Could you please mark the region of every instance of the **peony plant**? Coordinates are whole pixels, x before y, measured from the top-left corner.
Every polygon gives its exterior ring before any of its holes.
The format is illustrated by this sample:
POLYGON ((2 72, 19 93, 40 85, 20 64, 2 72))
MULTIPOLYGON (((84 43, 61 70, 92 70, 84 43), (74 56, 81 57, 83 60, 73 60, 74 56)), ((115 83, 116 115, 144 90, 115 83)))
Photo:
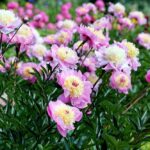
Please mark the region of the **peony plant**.
POLYGON ((150 137, 149 129, 150 111, 150 104, 149 100, 150 96, 150 66, 149 61, 150 55, 149 51, 150 45, 149 23, 144 14, 138 11, 127 12, 127 8, 121 3, 111 3, 105 4, 103 0, 97 0, 95 4, 89 3, 85 3, 76 9, 76 15, 73 19, 69 11, 72 6, 70 2, 61 6, 61 13, 56 16, 57 19, 53 33, 42 37, 37 27, 24 13, 30 16, 30 19, 37 18, 42 14, 37 10, 33 10, 38 14, 34 18, 32 13, 34 6, 28 2, 26 6, 26 11, 15 2, 11 2, 7 5, 9 10, 0 9, 0 107, 0 147, 3 149, 88 149, 92 150, 107 149, 121 149, 139 149, 150 137), (16 8, 20 12, 17 14, 16 8))

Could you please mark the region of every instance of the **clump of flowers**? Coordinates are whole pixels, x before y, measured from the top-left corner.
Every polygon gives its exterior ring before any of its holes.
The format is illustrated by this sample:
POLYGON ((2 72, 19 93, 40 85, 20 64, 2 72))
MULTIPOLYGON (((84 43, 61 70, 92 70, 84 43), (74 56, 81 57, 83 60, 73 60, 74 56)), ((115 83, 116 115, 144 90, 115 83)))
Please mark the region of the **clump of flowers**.
MULTIPOLYGON (((109 3, 108 8, 105 8, 105 4, 103 0, 97 0, 95 4, 91 3, 85 3, 81 6, 77 7, 75 11, 76 15, 74 19, 70 12, 73 5, 69 2, 61 6, 61 11, 56 17, 57 21, 53 24, 49 22, 49 18, 46 13, 35 8, 36 7, 28 2, 23 8, 16 2, 12 2, 8 3, 8 10, 0 9, 0 72, 2 83, 2 88, 5 84, 2 78, 10 78, 10 82, 14 81, 12 92, 7 85, 1 93, 2 94, 6 92, 8 96, 7 103, 11 103, 15 101, 13 109, 18 108, 22 105, 28 106, 28 101, 32 101, 28 108, 36 110, 38 114, 33 114, 31 121, 33 128, 26 128, 27 124, 23 126, 27 132, 31 132, 36 138, 37 135, 40 140, 45 133, 55 133, 55 128, 64 137, 71 134, 70 130, 75 138, 74 132, 79 132, 84 129, 84 124, 88 124, 91 130, 95 132, 94 138, 103 139, 103 127, 111 133, 109 124, 114 121, 118 121, 116 117, 113 113, 117 107, 113 107, 116 99, 112 97, 117 95, 117 99, 119 103, 121 110, 127 106, 125 112, 129 110, 132 105, 128 105, 124 106, 128 97, 124 94, 130 94, 138 93, 140 88, 133 83, 142 86, 142 80, 136 81, 135 70, 138 76, 144 76, 138 72, 139 67, 145 63, 144 56, 137 43, 147 49, 150 49, 150 34, 148 33, 148 23, 143 13, 138 11, 132 11, 128 14, 124 5, 120 3, 109 3), (46 33, 45 37, 40 36, 39 31, 35 28, 46 28, 53 29, 52 34, 46 33), (24 92, 27 99, 23 98, 24 101, 20 104, 22 95, 13 97, 14 93, 24 92), (78 122, 84 122, 82 127, 78 129, 78 122), (111 115, 108 123, 106 119, 107 115, 111 115), (41 124, 35 129, 36 122, 41 124), (35 117, 35 123, 32 122, 33 117, 35 117), (47 115, 45 111, 47 105, 47 115), (56 123, 56 128, 52 125, 56 123), (18 91, 14 90, 18 87, 18 91), (23 86, 26 89, 21 89, 23 86), (125 101, 122 103, 122 98, 125 101), (30 86, 29 89, 25 87, 30 86), (93 126, 93 119, 95 123, 93 126), (117 92, 122 94, 116 94, 117 92)), ((134 103, 147 94, 147 87, 139 98, 132 101, 134 103)), ((148 70, 145 76, 146 81, 150 83, 150 71, 148 70)), ((13 110, 12 112, 18 117, 21 113, 13 110)), ((118 110, 120 114, 117 116, 121 117, 124 114, 118 110)), ((93 144, 93 139, 86 143, 93 144)), ((131 136, 130 142, 136 138, 131 136)), ((12 130, 10 133, 14 139, 12 130)), ((76 148, 82 149, 82 145, 76 148)), ((125 122, 125 127, 129 125, 125 122)), ((114 128, 116 123, 112 123, 114 128)), ((87 129, 87 133, 91 131, 87 129)), ((17 131, 17 135, 21 135, 17 131)), ((53 138, 58 139, 57 136, 53 138)), ((117 127, 121 125, 117 124, 117 127)))

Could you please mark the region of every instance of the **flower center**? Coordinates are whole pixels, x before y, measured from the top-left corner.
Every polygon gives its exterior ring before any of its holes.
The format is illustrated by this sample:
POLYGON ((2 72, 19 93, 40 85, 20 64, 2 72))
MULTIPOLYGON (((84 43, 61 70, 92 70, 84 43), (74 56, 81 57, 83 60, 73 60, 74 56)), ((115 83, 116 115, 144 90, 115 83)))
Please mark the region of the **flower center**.
POLYGON ((63 61, 64 61, 70 58, 75 55, 75 52, 67 48, 59 48, 57 51, 57 56, 63 61))
POLYGON ((29 67, 25 67, 23 71, 23 75, 26 77, 30 78, 34 76, 31 74, 35 72, 34 71, 33 68, 29 67))
POLYGON ((125 75, 118 75, 115 80, 118 86, 122 88, 127 87, 129 84, 129 80, 127 76, 125 75))
POLYGON ((132 18, 131 20, 133 24, 137 25, 138 24, 138 20, 136 18, 132 18))
POLYGON ((67 124, 67 126, 72 124, 73 122, 74 124, 75 115, 71 108, 68 106, 61 106, 55 111, 55 115, 61 119, 66 126, 67 124))
POLYGON ((17 33, 17 35, 18 35, 24 38, 28 38, 28 37, 32 36, 32 32, 29 26, 28 26, 24 24, 24 25, 21 26, 17 33))
POLYGON ((106 60, 111 62, 115 64, 122 64, 125 60, 126 55, 124 50, 118 47, 118 46, 115 46, 107 48, 105 54, 105 58, 106 60))
POLYGON ((82 95, 84 89, 84 85, 82 80, 75 76, 70 76, 68 77, 67 77, 64 84, 65 88, 69 91, 71 96, 74 97, 78 97, 82 95))
POLYGON ((39 44, 35 46, 33 52, 34 52, 40 56, 44 56, 44 55, 46 51, 46 47, 42 45, 39 44))

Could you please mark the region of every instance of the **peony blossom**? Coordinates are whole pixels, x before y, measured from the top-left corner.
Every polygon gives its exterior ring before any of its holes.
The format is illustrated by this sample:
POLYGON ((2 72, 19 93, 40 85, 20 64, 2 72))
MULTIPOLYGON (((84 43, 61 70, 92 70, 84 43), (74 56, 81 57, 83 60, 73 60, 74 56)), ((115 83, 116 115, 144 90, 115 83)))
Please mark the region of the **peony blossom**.
POLYGON ((108 13, 109 12, 114 14, 114 16, 119 17, 120 17, 124 16, 125 12, 125 7, 120 3, 115 3, 117 4, 110 3, 110 5, 108 9, 108 13))
POLYGON ((141 45, 147 49, 150 50, 150 34, 148 33, 140 33, 137 38, 137 40, 139 43, 141 45))
POLYGON ((40 60, 44 60, 42 59, 46 56, 47 50, 46 46, 42 44, 36 44, 30 47, 32 48, 28 50, 30 51, 27 52, 30 57, 35 57, 40 60))
POLYGON ((99 11, 105 11, 105 4, 103 0, 96 0, 95 4, 99 11))
POLYGON ((150 83, 150 70, 148 70, 146 75, 145 76, 146 81, 149 83, 150 83))
POLYGON ((32 74, 36 72, 34 71, 36 68, 37 72, 39 69, 37 64, 30 62, 28 63, 19 63, 17 66, 17 71, 18 75, 22 76, 24 80, 27 80, 31 82, 32 83, 34 83, 36 81, 36 77, 32 74))
POLYGON ((88 81, 87 81, 85 76, 80 72, 78 72, 71 70, 65 70, 57 75, 57 80, 59 85, 63 87, 64 92, 60 97, 60 99, 64 102, 71 102, 72 105, 79 108, 83 108, 87 107, 87 105, 91 103, 91 100, 90 95, 92 91, 91 88, 92 88, 92 84, 88 81))
POLYGON ((21 20, 17 17, 16 16, 12 11, 8 10, 0 9, 0 31, 5 34, 7 34, 13 31, 21 25, 21 20))
POLYGON ((123 18, 119 18, 119 20, 118 20, 120 24, 122 29, 127 28, 128 29, 132 29, 134 26, 134 24, 130 18, 125 17, 123 18))
POLYGON ((73 31, 75 32, 77 27, 77 24, 72 20, 67 20, 67 19, 63 21, 59 21, 57 24, 58 29, 61 29, 73 31))
POLYGON ((75 68, 74 67, 78 62, 78 57, 76 51, 72 50, 71 48, 67 47, 60 45, 62 46, 53 45, 51 48, 51 49, 50 53, 52 58, 53 58, 53 64, 51 65, 55 66, 58 65, 62 67, 69 67, 73 68, 71 67, 75 68))
POLYGON ((11 1, 13 2, 9 2, 7 5, 7 8, 9 9, 13 9, 11 10, 16 9, 20 6, 19 5, 18 2, 17 2, 11 1))
POLYGON ((95 51, 98 62, 98 66, 100 67, 105 66, 104 68, 106 71, 111 70, 123 70, 127 72, 131 72, 129 71, 131 70, 128 64, 127 58, 127 54, 125 49, 120 46, 116 44, 112 44, 114 45, 111 45, 107 47, 103 47, 98 50, 100 51, 95 51))
POLYGON ((61 30, 55 34, 55 44, 59 45, 63 45, 67 46, 71 41, 73 37, 73 32, 71 31, 65 30, 61 30))
POLYGON ((109 38, 107 37, 103 34, 103 30, 97 30, 92 26, 80 26, 78 29, 78 31, 80 35, 81 40, 86 41, 89 43, 90 47, 99 48, 97 47, 103 46, 107 46, 109 41, 109 38))
POLYGON ((143 25, 147 23, 147 21, 143 13, 139 11, 132 11, 131 13, 130 11, 129 18, 131 19, 134 24, 143 25))
POLYGON ((136 71, 137 69, 140 65, 140 64, 139 60, 137 56, 139 55, 139 49, 135 47, 135 45, 133 43, 125 41, 123 41, 122 44, 124 45, 127 52, 128 61, 130 66, 131 66, 132 69, 136 71))
MULTIPOLYGON (((31 27, 25 24, 23 24, 18 31, 14 37, 12 41, 14 43, 20 44, 21 48, 20 46, 20 51, 25 51, 26 50, 26 46, 28 46, 34 43, 35 42, 35 38, 31 27)), ((14 32, 13 34, 10 36, 13 36, 14 32)))
POLYGON ((128 91, 132 88, 131 84, 131 80, 130 75, 127 74, 119 71, 114 71, 116 72, 113 72, 110 78, 110 85, 113 89, 117 89, 120 93, 128 94, 128 91))
POLYGON ((72 130, 74 130, 75 126, 74 128, 74 124, 77 120, 78 123, 80 121, 82 117, 82 113, 78 108, 69 106, 69 105, 63 103, 62 101, 58 100, 54 102, 51 101, 49 104, 47 108, 47 112, 50 118, 56 122, 57 124, 57 128, 60 134, 64 137, 66 137, 67 133, 72 130))

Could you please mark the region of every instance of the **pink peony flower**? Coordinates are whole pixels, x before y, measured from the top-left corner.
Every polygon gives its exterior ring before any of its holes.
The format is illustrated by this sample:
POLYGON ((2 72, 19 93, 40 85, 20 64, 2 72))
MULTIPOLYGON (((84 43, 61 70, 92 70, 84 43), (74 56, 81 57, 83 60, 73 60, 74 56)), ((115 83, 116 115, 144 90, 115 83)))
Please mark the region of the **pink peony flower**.
POLYGON ((82 6, 77 8, 76 9, 77 16, 82 16, 86 15, 89 11, 88 9, 82 6))
POLYGON ((18 10, 18 15, 23 18, 25 15, 25 11, 23 7, 19 7, 18 10))
POLYGON ((93 20, 92 16, 89 15, 89 14, 85 14, 87 15, 83 16, 82 21, 84 24, 88 24, 92 22, 93 20))
POLYGON ((16 9, 20 6, 19 5, 18 2, 9 2, 7 5, 8 10, 9 9, 13 9, 11 10, 16 9))
POLYGON ((74 107, 72 107, 63 103, 62 101, 58 100, 55 102, 50 101, 52 102, 50 102, 47 108, 47 112, 50 118, 56 122, 57 124, 57 128, 60 134, 64 137, 66 137, 67 133, 68 132, 72 130, 74 130, 75 126, 74 128, 74 124, 77 120, 78 123, 81 119, 82 117, 82 112, 80 112, 78 108, 74 107))
POLYGON ((65 20, 64 19, 64 18, 62 14, 58 14, 56 17, 57 21, 65 20))
POLYGON ((26 15, 28 18, 32 18, 33 16, 33 11, 31 9, 27 9, 26 11, 26 15))
POLYGON ((58 29, 62 30, 60 29, 64 30, 68 30, 71 31, 76 32, 77 26, 77 24, 72 20, 67 20, 67 19, 63 21, 59 21, 57 24, 58 29))
POLYGON ((126 17, 122 18, 118 18, 120 19, 118 20, 120 24, 122 29, 126 28, 130 29, 134 28, 134 24, 133 24, 132 20, 126 17))
POLYGON ((44 38, 44 42, 48 44, 56 44, 56 42, 55 35, 53 34, 51 34, 49 35, 44 38))
POLYGON ((85 3, 84 2, 83 7, 88 10, 89 13, 93 13, 96 14, 97 13, 97 9, 95 5, 91 3, 85 3))
POLYGON ((139 43, 141 45, 147 49, 150 50, 150 34, 148 33, 143 33, 145 32, 141 33, 140 33, 137 38, 137 40, 139 43))
POLYGON ((127 61, 128 61, 131 68, 136 71, 139 66, 141 66, 141 65, 137 56, 139 55, 139 49, 134 46, 136 45, 132 44, 134 43, 128 42, 126 40, 122 41, 121 45, 122 44, 125 48, 127 53, 127 58, 128 56, 127 61))
POLYGON ((26 3, 25 7, 28 9, 33 9, 34 8, 33 4, 29 3, 26 3))
POLYGON ((46 54, 48 51, 45 45, 41 44, 36 44, 32 46, 31 45, 31 50, 30 48, 28 52, 27 50, 28 56, 32 57, 36 57, 38 60, 42 61, 43 59, 46 55, 46 54))
POLYGON ((4 34, 8 34, 13 31, 21 25, 21 20, 17 17, 16 16, 12 11, 8 10, 0 9, 0 32, 2 32, 4 34))
POLYGON ((99 48, 97 47, 106 46, 109 44, 109 38, 107 37, 103 34, 103 30, 97 30, 92 26, 80 26, 78 29, 78 31, 80 35, 81 40, 86 41, 89 43, 90 47, 99 48))
MULTIPOLYGON (((22 52, 26 50, 28 46, 32 45, 35 41, 35 38, 31 27, 25 24, 23 24, 18 31, 12 40, 12 43, 15 43, 20 45, 20 51, 22 52)), ((11 33, 13 34, 9 37, 12 37, 14 33, 11 33)))
POLYGON ((96 0, 96 3, 95 4, 99 11, 105 11, 105 4, 103 0, 96 0))
POLYGON ((145 76, 146 81, 149 83, 150 83, 150 70, 148 70, 146 75, 145 76))
POLYGON ((105 29, 111 30, 112 28, 112 23, 109 17, 103 17, 100 19, 96 20, 93 24, 93 25, 96 30, 105 29))
POLYGON ((105 66, 104 69, 104 70, 108 71, 109 70, 122 70, 126 72, 130 72, 131 68, 129 66, 127 59, 127 53, 125 49, 119 45, 118 44, 115 44, 111 45, 107 47, 103 47, 99 49, 100 50, 95 52, 98 62, 98 66, 100 67, 105 66))
POLYGON ((68 47, 62 46, 53 45, 51 48, 50 54, 51 52, 51 56, 53 59, 53 66, 57 66, 55 65, 59 64, 59 66, 64 67, 72 67, 74 68, 78 61, 78 57, 76 53, 77 52, 68 47))
POLYGON ((55 34, 55 41, 57 45, 63 45, 67 46, 72 40, 73 36, 73 32, 68 30, 61 30, 55 34))
POLYGON ((30 62, 28 63, 19 63, 17 66, 17 70, 16 70, 18 74, 18 75, 22 76, 24 80, 27 80, 31 82, 32 83, 34 83, 36 81, 36 77, 32 74, 36 72, 34 70, 35 68, 38 72, 39 70, 39 68, 37 64, 30 62))
MULTIPOLYGON (((89 72, 95 72, 96 70, 96 59, 93 57, 87 57, 83 63, 83 66, 85 66, 89 72)), ((82 60, 81 63, 82 65, 82 60)), ((83 59, 84 61, 84 58, 83 59)))
POLYGON ((85 76, 80 72, 78 72, 71 70, 64 70, 64 71, 58 74, 57 77, 58 84, 63 87, 64 93, 58 98, 61 100, 66 103, 67 102, 71 102, 72 105, 79 108, 83 108, 87 107, 87 105, 91 103, 91 100, 90 95, 92 91, 91 88, 92 88, 92 84, 88 81, 87 81, 85 76))
POLYGON ((125 7, 120 3, 115 3, 117 4, 110 3, 110 5, 108 9, 108 13, 109 12, 114 14, 114 16, 119 17, 120 17, 124 16, 125 12, 125 7))
POLYGON ((136 24, 143 25, 147 23, 147 21, 143 13, 139 11, 132 11, 131 13, 130 11, 129 17, 132 21, 135 25, 136 24))
POLYGON ((114 71, 116 72, 113 72, 110 78, 110 85, 113 89, 117 89, 120 93, 128 94, 128 91, 132 88, 131 84, 131 80, 130 75, 127 74, 119 71, 114 71))
POLYGON ((48 23, 47 25, 47 29, 51 30, 55 30, 56 28, 55 24, 51 23, 48 23))

